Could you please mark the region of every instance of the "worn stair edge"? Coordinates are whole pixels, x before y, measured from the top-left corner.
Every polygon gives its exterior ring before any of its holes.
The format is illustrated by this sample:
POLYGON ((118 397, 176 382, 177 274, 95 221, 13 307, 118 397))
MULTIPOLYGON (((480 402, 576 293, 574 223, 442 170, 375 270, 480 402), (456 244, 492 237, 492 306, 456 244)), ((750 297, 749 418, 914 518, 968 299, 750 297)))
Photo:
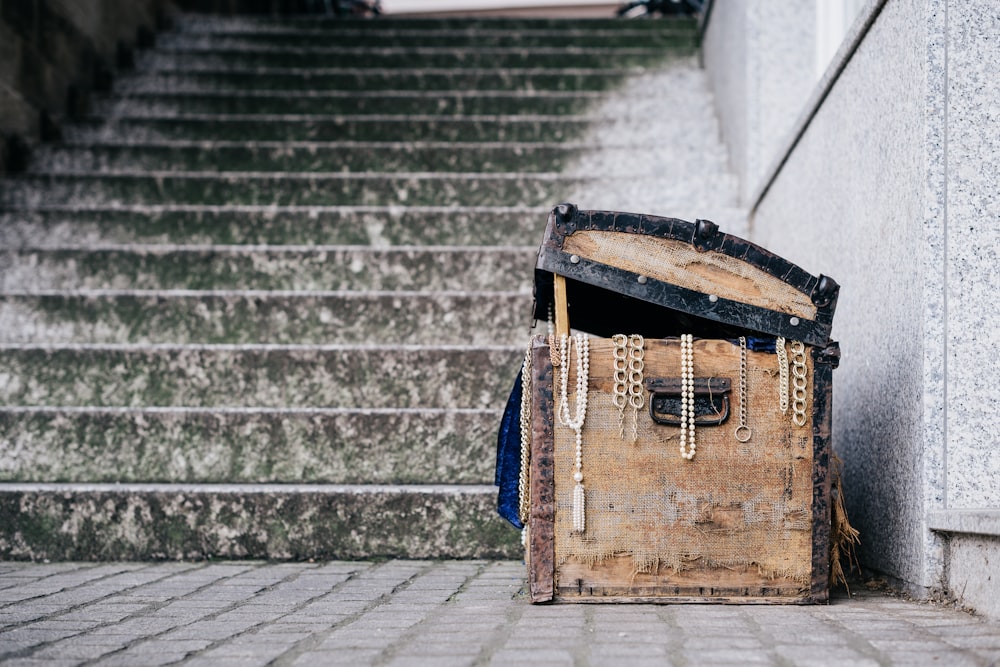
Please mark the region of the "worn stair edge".
POLYGON ((505 141, 528 142, 557 141, 578 139, 591 123, 599 119, 565 115, 541 116, 531 115, 519 116, 485 115, 451 116, 345 115, 320 116, 267 114, 179 114, 171 116, 131 117, 123 114, 109 122, 96 118, 84 120, 64 130, 65 139, 75 142, 100 141, 115 137, 133 142, 177 139, 237 141, 250 135, 260 140, 281 141, 386 141, 427 140, 468 142, 479 141, 494 142, 505 141))
MULTIPOLYGON (((303 173, 191 172, 97 173, 73 172, 64 174, 26 175, 8 178, 6 190, 0 191, 0 209, 32 209, 85 202, 93 206, 113 207, 127 201, 149 205, 246 205, 278 208, 291 206, 384 205, 500 205, 539 206, 567 200, 595 208, 628 210, 628 201, 650 198, 650 188, 628 173, 606 177, 539 173, 529 174, 432 172, 428 173, 303 173)), ((642 207, 647 212, 684 218, 701 217, 710 218, 713 211, 734 207, 735 201, 720 201, 714 192, 706 187, 692 195, 691 186, 698 174, 691 174, 689 179, 670 179, 655 190, 659 208, 642 207)))
POLYGON ((518 368, 523 351, 520 346, 380 344, 376 345, 164 344, 0 344, 0 405, 180 406, 293 406, 490 408, 503 405, 510 388, 507 370, 518 368))
POLYGON ((178 31, 196 34, 206 31, 237 31, 308 30, 370 32, 376 33, 388 29, 428 30, 457 29, 470 31, 483 30, 543 29, 556 30, 570 26, 576 30, 610 30, 621 27, 637 30, 658 31, 672 29, 696 29, 697 23, 693 17, 673 17, 648 21, 625 21, 609 14, 607 18, 585 18, 521 17, 471 16, 449 17, 381 16, 374 20, 341 18, 316 14, 310 15, 259 18, 254 17, 208 17, 181 14, 174 20, 178 31))
POLYGON ((77 202, 110 204, 124 202, 155 204, 176 203, 231 205, 240 204, 281 206, 292 205, 461 204, 505 204, 538 205, 549 202, 580 184, 584 178, 545 173, 528 174, 431 172, 427 173, 263 173, 149 172, 136 174, 125 172, 90 173, 72 172, 58 174, 30 175, 8 178, 5 189, 0 192, 0 202, 4 207, 32 208, 56 203, 70 205, 77 202))
POLYGON ((202 31, 261 31, 297 29, 332 31, 375 32, 388 29, 427 30, 458 29, 470 31, 484 30, 547 29, 555 30, 571 26, 577 30, 606 30, 623 27, 639 30, 657 31, 678 28, 694 30, 698 24, 693 17, 672 17, 648 21, 625 21, 609 13, 608 17, 584 17, 571 19, 551 17, 449 16, 381 16, 375 19, 356 19, 314 14, 260 17, 247 16, 229 17, 220 16, 206 17, 189 14, 181 14, 174 20, 177 30, 196 34, 202 31))
POLYGON ((403 558, 516 558, 521 553, 519 534, 494 513, 496 490, 491 486, 189 485, 98 484, 0 484, 0 557, 19 560, 197 560, 209 558, 244 558, 281 560, 403 558))
POLYGON ((620 69, 624 67, 651 67, 672 58, 691 55, 695 50, 690 46, 665 45, 651 48, 545 47, 482 48, 478 47, 351 47, 275 48, 188 50, 156 50, 145 52, 139 57, 137 65, 143 72, 216 71, 240 70, 250 68, 292 68, 318 72, 329 71, 331 65, 341 69, 353 67, 379 69, 402 67, 452 68, 480 68, 489 65, 501 68, 559 69, 566 67, 598 69, 620 69))
POLYGON ((360 33, 344 30, 333 34, 329 31, 304 29, 279 31, 230 33, 222 32, 171 32, 158 34, 156 44, 158 48, 190 49, 224 47, 229 48, 251 48, 262 45, 302 47, 316 45, 327 46, 334 40, 341 47, 378 45, 403 47, 431 44, 442 46, 526 47, 559 44, 567 46, 582 47, 597 43, 605 47, 645 45, 649 46, 672 45, 695 47, 698 43, 697 33, 690 30, 630 30, 627 25, 614 30, 585 31, 569 28, 561 30, 541 29, 524 30, 514 34, 503 30, 478 30, 474 32, 463 30, 402 30, 389 28, 374 32, 360 33))
POLYGON ((35 152, 28 171, 35 174, 89 171, 162 170, 221 172, 243 172, 252 170, 314 172, 427 172, 532 173, 565 172, 573 161, 588 149, 583 145, 542 142, 428 142, 407 144, 403 142, 230 142, 171 140, 140 142, 110 142, 104 140, 43 147, 35 152))
POLYGON ((242 95, 227 97, 192 94, 131 96, 97 103, 92 106, 92 113, 102 117, 168 117, 189 114, 272 114, 312 116, 325 114, 418 115, 436 114, 441 115, 546 115, 579 114, 599 100, 598 96, 539 95, 439 96, 394 95, 361 97, 303 95, 297 90, 294 95, 242 95))
POLYGON ((448 481, 457 484, 483 484, 492 482, 494 449, 500 414, 498 409, 458 410, 447 409, 375 410, 322 409, 303 410, 115 409, 50 408, 0 408, 0 480, 29 482, 316 483, 363 484, 415 484, 448 481))
POLYGON ((548 212, 561 199, 553 198, 543 206, 336 206, 276 207, 268 205, 89 205, 85 204, 59 205, 44 203, 31 210, 0 210, 0 246, 10 248, 43 249, 53 247, 102 247, 109 243, 171 244, 330 245, 351 245, 387 248, 404 245, 480 244, 484 246, 538 243, 548 212))
MULTIPOLYGON (((213 74, 220 75, 279 75, 287 77, 303 77, 309 79, 325 76, 344 75, 398 79, 415 76, 442 76, 460 78, 478 75, 502 77, 540 75, 553 76, 588 76, 611 77, 658 70, 661 64, 649 67, 633 65, 614 68, 592 67, 554 67, 534 66, 497 68, 481 65, 469 67, 434 66, 390 67, 370 67, 330 65, 322 67, 278 66, 238 66, 185 68, 142 71, 127 76, 123 81, 152 78, 169 73, 199 75, 213 74)), ((691 56, 683 55, 684 60, 691 56)))
POLYGON ((559 70, 533 69, 510 70, 468 69, 441 69, 431 70, 415 68, 381 70, 359 69, 330 70, 322 72, 286 69, 267 72, 250 69, 235 71, 162 72, 123 77, 115 81, 114 90, 118 92, 171 89, 180 92, 197 92, 209 90, 316 90, 337 89, 348 90, 405 89, 436 90, 471 89, 505 90, 516 89, 578 90, 605 91, 618 86, 624 78, 647 71, 643 68, 604 70, 563 69, 559 70))
POLYGON ((418 292, 326 294, 305 292, 205 292, 151 291, 144 293, 111 292, 35 294, 0 294, 0 343, 19 343, 284 344, 356 344, 398 341, 405 344, 517 344, 524 338, 523 323, 530 316, 531 296, 527 289, 520 292, 440 293, 418 292))
POLYGON ((0 251, 0 291, 43 294, 48 290, 112 290, 267 290, 271 291, 300 290, 316 292, 315 296, 331 296, 338 292, 364 289, 379 292, 416 290, 447 291, 530 291, 535 248, 528 246, 396 246, 384 248, 345 245, 331 246, 189 246, 123 245, 99 248, 0 251))

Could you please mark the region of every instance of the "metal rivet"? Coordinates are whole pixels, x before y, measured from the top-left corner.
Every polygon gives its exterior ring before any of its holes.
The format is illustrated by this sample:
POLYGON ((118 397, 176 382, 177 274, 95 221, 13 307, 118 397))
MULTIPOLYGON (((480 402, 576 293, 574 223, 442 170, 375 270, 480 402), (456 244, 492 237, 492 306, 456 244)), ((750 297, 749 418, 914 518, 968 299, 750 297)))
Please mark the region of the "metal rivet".
POLYGON ((716 303, 719 299, 720 298, 716 295, 712 294, 708 298, 711 303, 716 303))
POLYGON ((570 259, 571 263, 576 264, 580 263, 580 257, 577 255, 571 255, 570 259))
POLYGON ((791 326, 798 326, 800 322, 799 318, 795 317, 791 317, 790 322, 791 326))
POLYGON ((640 284, 646 284, 647 282, 647 277, 642 275, 641 275, 637 277, 637 282, 640 284))

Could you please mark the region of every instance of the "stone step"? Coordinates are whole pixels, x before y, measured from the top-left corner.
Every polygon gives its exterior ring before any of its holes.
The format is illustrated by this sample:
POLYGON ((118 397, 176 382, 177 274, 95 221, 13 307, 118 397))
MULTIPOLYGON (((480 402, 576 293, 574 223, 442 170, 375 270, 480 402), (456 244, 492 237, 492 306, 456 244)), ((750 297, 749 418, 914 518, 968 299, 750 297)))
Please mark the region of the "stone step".
POLYGON ((554 115, 579 114, 604 97, 604 93, 563 91, 381 91, 370 93, 359 91, 287 91, 251 90, 225 93, 203 91, 199 93, 139 92, 107 99, 94 105, 94 114, 104 117, 158 117, 196 114, 255 115, 375 115, 554 115))
POLYGON ((575 116, 528 115, 522 116, 485 115, 476 116, 327 115, 207 114, 177 114, 163 117, 135 117, 121 116, 109 122, 99 118, 93 118, 66 129, 63 134, 69 142, 85 142, 109 140, 140 142, 179 139, 207 141, 379 141, 530 142, 566 141, 580 136, 590 123, 586 118, 575 116))
POLYGON ((43 406, 334 407, 355 408, 501 408, 510 390, 510 379, 521 363, 521 346, 322 345, 29 345, 1 344, 0 353, 0 405, 43 406))
POLYGON ((59 484, 13 483, 0 485, 0 558, 44 560, 144 560, 227 558, 281 559, 285 560, 383 558, 517 558, 521 553, 519 534, 494 513, 496 491, 493 486, 431 485, 421 486, 273 485, 59 484))
POLYGON ((430 91, 514 90, 535 91, 606 91, 618 86, 626 77, 646 71, 642 68, 591 69, 574 67, 557 70, 534 68, 521 69, 427 68, 386 69, 356 68, 303 69, 253 68, 242 70, 170 72, 145 73, 124 76, 115 81, 114 90, 120 93, 169 90, 176 93, 262 90, 313 91, 341 90, 346 91, 407 90, 430 91))
POLYGON ((31 172, 160 171, 373 172, 456 172, 505 173, 564 172, 588 148, 580 144, 498 142, 291 142, 179 141, 175 140, 142 143, 108 142, 40 147, 35 153, 31 172))
POLYGON ((344 344, 399 343, 409 345, 516 345, 524 342, 531 317, 531 292, 296 292, 103 291, 0 294, 0 343, 173 344, 344 344))
POLYGON ((308 32, 328 34, 333 42, 340 34, 380 34, 385 31, 418 31, 422 32, 449 31, 462 31, 474 34, 481 32, 507 32, 514 35, 539 30, 601 33, 620 29, 652 32, 695 31, 697 27, 696 19, 688 17, 674 17, 651 21, 624 21, 609 14, 608 18, 506 17, 420 17, 382 16, 373 21, 320 16, 212 17, 193 15, 181 15, 175 19, 177 32, 191 34, 279 34, 291 31, 299 33, 308 32))
MULTIPOLYGON (((0 480, 7 482, 98 482, 416 484, 447 482, 455 484, 491 484, 494 476, 495 442, 500 415, 498 410, 366 409, 333 409, 45 408, 0 408, 0 480)), ((511 383, 517 369, 508 373, 511 383)))
POLYGON ((333 174, 259 173, 150 172, 135 174, 127 172, 71 173, 10 177, 0 195, 0 206, 11 208, 30 208, 48 205, 113 204, 167 204, 296 206, 325 205, 430 205, 441 206, 502 205, 525 206, 549 204, 560 199, 559 195, 579 186, 584 179, 545 174, 396 173, 333 174))
POLYGON ((102 248, 109 244, 300 245, 369 245, 380 247, 399 245, 537 245, 541 239, 549 209, 559 199, 552 199, 541 207, 409 206, 292 206, 276 207, 264 205, 129 205, 106 206, 75 203, 59 206, 48 205, 32 211, 0 211, 0 247, 33 249, 102 248))
POLYGON ((671 46, 606 48, 593 43, 583 47, 562 46, 526 47, 441 47, 435 46, 401 47, 330 46, 305 48, 295 47, 254 47, 250 49, 212 47, 208 49, 180 50, 159 48, 141 53, 137 65, 143 72, 218 70, 260 68, 297 68, 322 70, 332 68, 482 68, 486 67, 555 69, 570 68, 614 69, 633 66, 655 66, 673 56, 692 54, 691 46, 675 47, 671 46))
POLYGON ((416 47, 430 45, 441 47, 528 48, 558 45, 569 49, 599 45, 603 48, 620 47, 697 47, 697 32, 687 27, 668 27, 652 30, 645 26, 634 28, 627 24, 604 29, 579 29, 568 26, 557 28, 523 28, 516 31, 486 28, 423 29, 380 27, 375 30, 359 30, 348 28, 311 29, 307 28, 272 28, 255 32, 244 31, 202 30, 195 32, 173 32, 157 35, 157 47, 172 49, 249 49, 261 47, 293 47, 300 48, 323 47, 416 47))
POLYGON ((212 246, 114 246, 42 250, 0 251, 0 292, 52 290, 272 290, 327 292, 359 291, 518 292, 530 295, 536 247, 474 246, 411 246, 382 249, 360 246, 212 246))

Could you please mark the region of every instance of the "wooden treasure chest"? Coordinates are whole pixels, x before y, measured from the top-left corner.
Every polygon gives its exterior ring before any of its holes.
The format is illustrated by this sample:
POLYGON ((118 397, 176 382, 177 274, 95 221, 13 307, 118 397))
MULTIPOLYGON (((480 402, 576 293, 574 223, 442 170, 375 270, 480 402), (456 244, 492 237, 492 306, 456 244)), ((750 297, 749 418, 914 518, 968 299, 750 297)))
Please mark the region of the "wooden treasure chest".
POLYGON ((507 502, 507 517, 524 529, 531 601, 750 602, 807 603, 827 600, 830 574, 830 445, 831 375, 839 360, 839 347, 828 339, 839 287, 831 278, 815 275, 745 240, 720 232, 715 224, 624 213, 579 210, 565 203, 550 214, 535 269, 535 318, 549 321, 549 335, 533 336, 505 421, 508 462, 516 462, 515 502, 507 502))

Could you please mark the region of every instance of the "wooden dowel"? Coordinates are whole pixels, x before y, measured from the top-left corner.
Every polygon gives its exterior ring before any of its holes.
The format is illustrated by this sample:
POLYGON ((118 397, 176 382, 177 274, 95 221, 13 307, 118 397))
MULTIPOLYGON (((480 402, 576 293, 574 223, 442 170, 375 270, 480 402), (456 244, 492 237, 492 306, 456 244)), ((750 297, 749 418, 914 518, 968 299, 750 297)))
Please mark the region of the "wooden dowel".
POLYGON ((569 335, 570 331, 566 279, 563 275, 554 274, 554 304, 555 334, 558 336, 569 335))

